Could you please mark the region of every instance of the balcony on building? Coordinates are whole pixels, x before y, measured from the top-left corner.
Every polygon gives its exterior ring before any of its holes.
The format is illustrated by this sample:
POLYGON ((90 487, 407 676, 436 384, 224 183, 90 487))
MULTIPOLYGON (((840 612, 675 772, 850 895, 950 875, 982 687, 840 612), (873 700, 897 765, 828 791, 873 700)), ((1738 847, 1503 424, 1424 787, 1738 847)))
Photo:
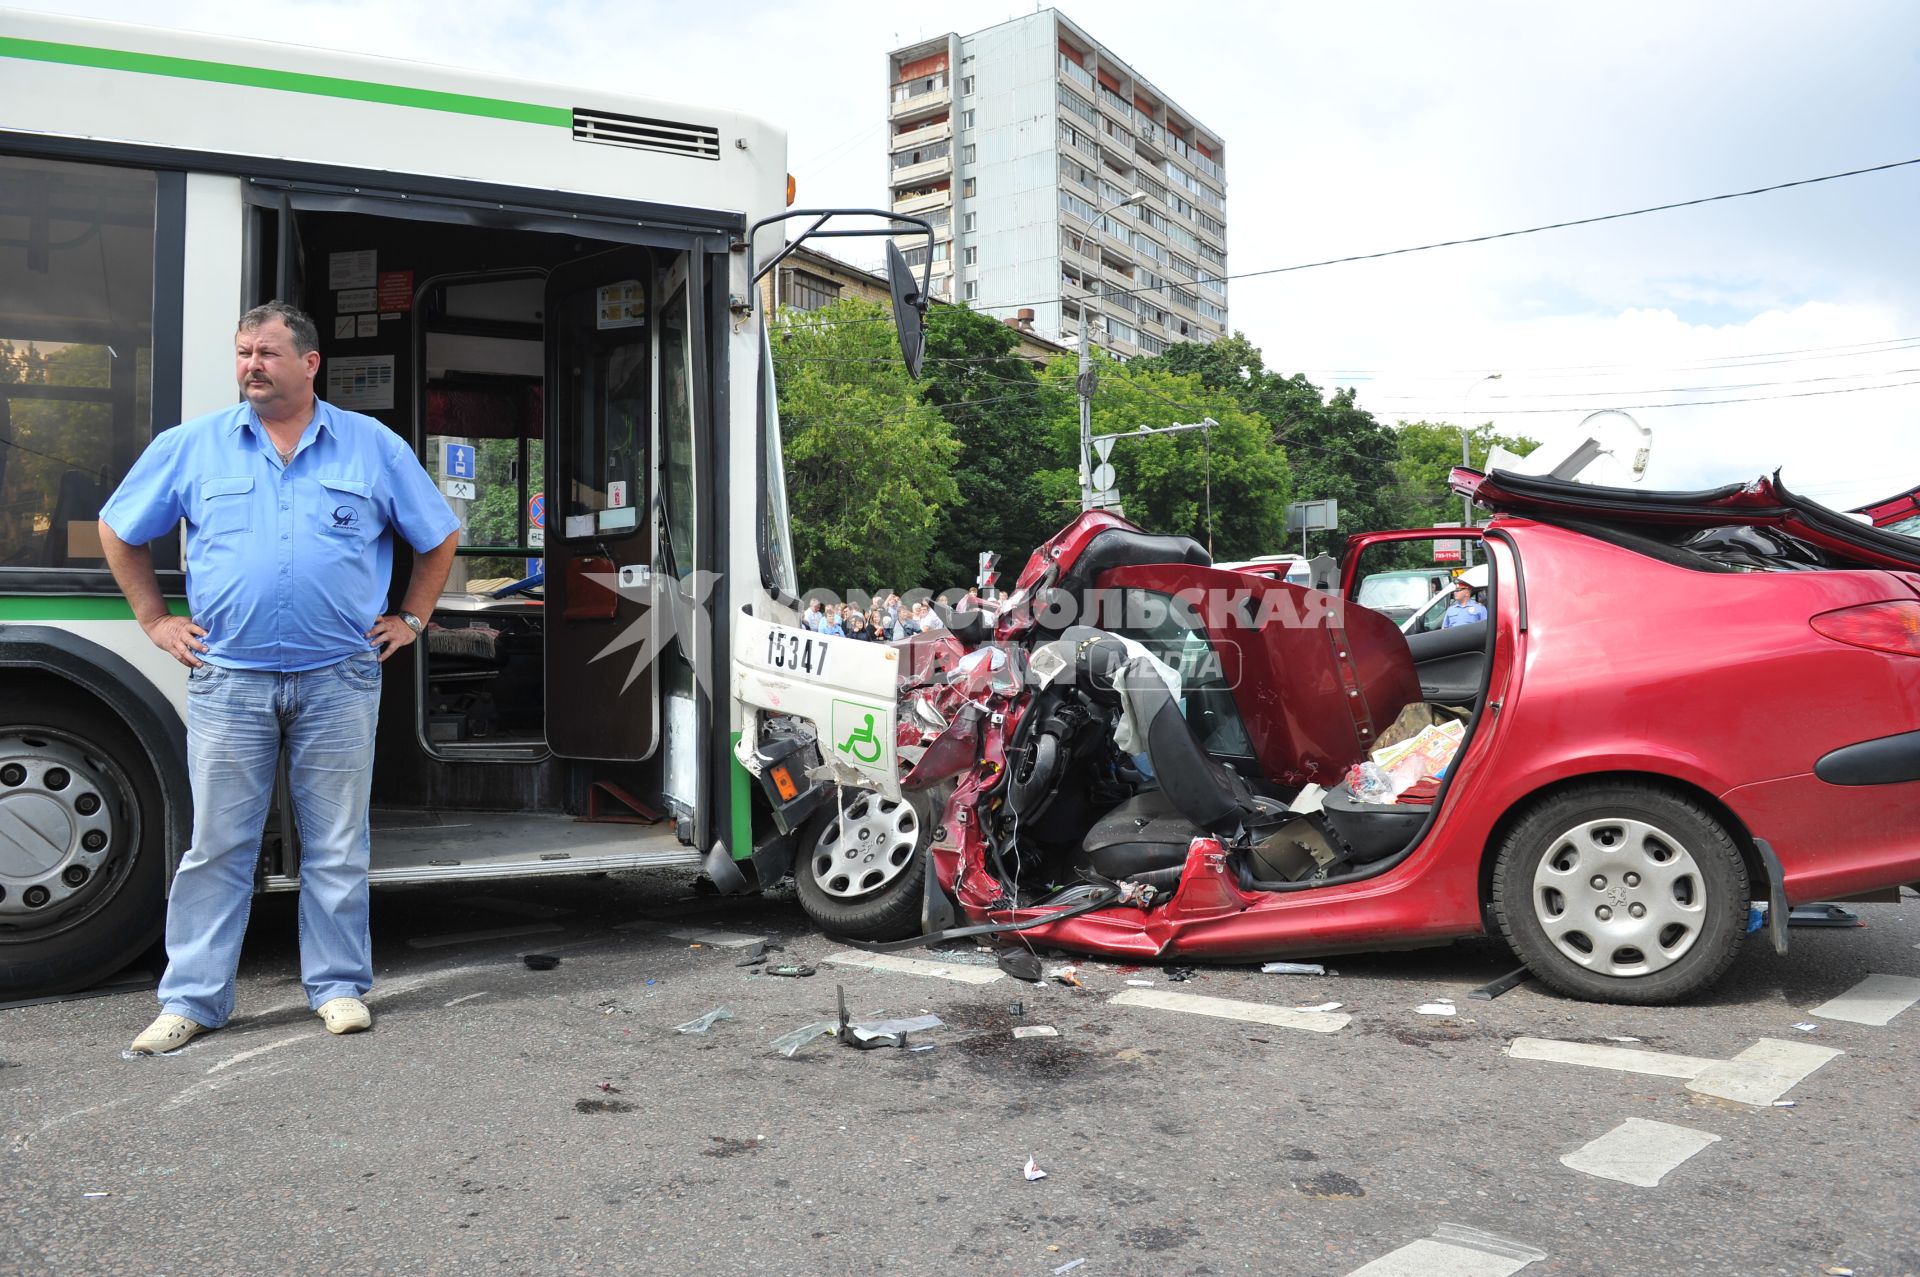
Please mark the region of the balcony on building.
POLYGON ((952 100, 951 87, 943 74, 938 76, 895 85, 889 115, 890 120, 896 124, 910 122, 950 108, 952 100))

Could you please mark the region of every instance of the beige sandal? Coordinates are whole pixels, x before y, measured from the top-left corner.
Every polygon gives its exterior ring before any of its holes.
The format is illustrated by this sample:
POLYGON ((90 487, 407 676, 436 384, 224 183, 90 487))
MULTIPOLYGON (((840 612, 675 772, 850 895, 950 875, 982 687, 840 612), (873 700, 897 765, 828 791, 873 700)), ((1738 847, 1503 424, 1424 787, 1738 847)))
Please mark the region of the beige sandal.
POLYGON ((199 1034, 209 1031, 206 1027, 178 1014, 162 1013, 133 1041, 130 1048, 133 1053, 148 1054, 172 1052, 182 1047, 199 1034))
POLYGON ((358 998, 340 997, 329 1000, 316 1010, 329 1032, 335 1034, 343 1034, 363 1031, 371 1027, 372 1019, 369 1009, 358 998))

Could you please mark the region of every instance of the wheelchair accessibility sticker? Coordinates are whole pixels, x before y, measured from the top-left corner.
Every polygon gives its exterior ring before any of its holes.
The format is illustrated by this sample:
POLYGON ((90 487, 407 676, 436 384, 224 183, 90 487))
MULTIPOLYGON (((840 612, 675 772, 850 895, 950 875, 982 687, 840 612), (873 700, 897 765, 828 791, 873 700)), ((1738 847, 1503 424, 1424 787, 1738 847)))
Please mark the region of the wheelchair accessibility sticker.
POLYGON ((833 703, 832 739, 835 751, 861 766, 872 767, 882 758, 884 743, 880 734, 886 720, 885 711, 876 706, 835 699, 833 703))

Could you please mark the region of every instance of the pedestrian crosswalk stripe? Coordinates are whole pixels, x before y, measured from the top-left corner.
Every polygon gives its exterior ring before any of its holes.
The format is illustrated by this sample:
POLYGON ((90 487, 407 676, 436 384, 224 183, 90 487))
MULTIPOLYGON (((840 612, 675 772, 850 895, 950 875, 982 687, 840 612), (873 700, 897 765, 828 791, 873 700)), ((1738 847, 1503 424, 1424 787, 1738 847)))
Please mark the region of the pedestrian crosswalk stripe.
POLYGON ((1241 1001, 1155 989, 1128 988, 1109 1000, 1114 1005, 1143 1007, 1196 1014, 1322 1033, 1337 1032, 1348 1024, 1352 1017, 1343 1013, 1298 1010, 1261 1003, 1241 1001))
POLYGON ((1657 1187, 1664 1177, 1701 1150, 1720 1140, 1719 1135, 1665 1123, 1631 1117, 1610 1131, 1560 1159, 1565 1166, 1590 1175, 1642 1187, 1657 1187))
POLYGON ((839 965, 864 967, 878 971, 946 979, 969 984, 986 984, 1002 979, 1005 974, 996 968, 971 965, 949 965, 922 959, 907 958, 891 954, 874 954, 851 950, 829 953, 822 961, 839 965))
POLYGON ((1603 1068, 1626 1072, 1686 1079, 1691 1079, 1719 1061, 1652 1051, 1518 1036, 1509 1044, 1511 1058, 1536 1060, 1603 1068))
POLYGON ((1462 1225, 1442 1224, 1431 1237, 1417 1240, 1352 1271, 1347 1277, 1510 1277, 1533 1262, 1547 1258, 1546 1251, 1462 1225))
POLYGON ((1846 992, 1810 1010, 1808 1014, 1822 1018, 1884 1027, 1896 1016, 1920 1001, 1920 979, 1886 974, 1869 974, 1865 979, 1846 992))
POLYGON ((1756 1106, 1770 1105, 1823 1065, 1844 1053, 1839 1050, 1806 1043, 1763 1038, 1727 1061, 1716 1063, 1687 1083, 1687 1090, 1756 1106))

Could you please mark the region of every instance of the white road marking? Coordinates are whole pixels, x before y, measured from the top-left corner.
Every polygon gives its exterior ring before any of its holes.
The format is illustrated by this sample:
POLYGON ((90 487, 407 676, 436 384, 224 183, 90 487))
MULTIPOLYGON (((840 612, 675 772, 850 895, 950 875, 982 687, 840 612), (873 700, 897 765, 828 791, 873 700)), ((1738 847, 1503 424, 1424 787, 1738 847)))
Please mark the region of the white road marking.
POLYGON ((1824 1064, 1843 1054, 1840 1050, 1806 1043, 1763 1038, 1728 1061, 1716 1063, 1687 1083, 1687 1090, 1757 1106, 1769 1106, 1824 1064))
POLYGON ((1537 1060, 1602 1068, 1632 1073, 1688 1079, 1694 1078, 1722 1061, 1643 1050, 1525 1037, 1517 1037, 1509 1044, 1508 1053, 1512 1058, 1537 1060))
POLYGON ((563 932, 564 928, 556 924, 544 923, 411 938, 406 942, 411 948, 422 949, 532 935, 563 932))
POLYGON ((1442 1224, 1431 1237, 1415 1241, 1352 1271, 1347 1277, 1509 1277, 1532 1263, 1547 1257, 1544 1251, 1488 1233, 1458 1225, 1442 1224))
POLYGON ((973 966, 948 966, 925 960, 907 958, 891 954, 874 954, 849 950, 827 954, 822 961, 839 965, 864 967, 878 971, 941 978, 968 984, 988 984, 1004 978, 1004 973, 996 968, 973 966))
POLYGON ((1590 1175, 1642 1187, 1656 1187, 1664 1177, 1701 1150, 1720 1140, 1718 1135, 1679 1126, 1631 1117, 1600 1137, 1559 1159, 1567 1167, 1590 1175))
POLYGON ((1808 1014, 1823 1018, 1884 1027, 1896 1016, 1920 1001, 1920 978, 1871 973, 1867 978, 1845 993, 1809 1010, 1808 1014))
POLYGON ((209 1074, 217 1073, 232 1066, 287 1045, 312 1038, 317 1038, 317 1034, 310 1032, 304 1032, 265 1045, 240 1052, 212 1065, 206 1072, 209 1074))
POLYGON ((1351 1022, 1348 1014, 1306 1010, 1156 989, 1133 989, 1129 988, 1110 999, 1111 1004, 1174 1011, 1322 1033, 1337 1032, 1351 1022))

